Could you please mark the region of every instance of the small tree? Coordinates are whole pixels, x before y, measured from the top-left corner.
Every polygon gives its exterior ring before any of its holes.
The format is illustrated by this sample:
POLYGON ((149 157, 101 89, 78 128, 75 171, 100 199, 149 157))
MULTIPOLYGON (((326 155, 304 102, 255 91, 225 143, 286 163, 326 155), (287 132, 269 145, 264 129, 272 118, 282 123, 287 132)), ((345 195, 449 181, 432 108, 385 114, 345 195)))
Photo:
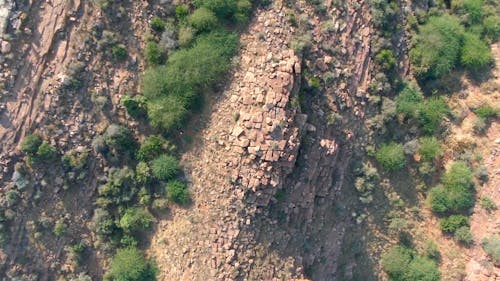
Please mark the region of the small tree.
POLYGON ((145 59, 149 66, 150 65, 158 65, 163 63, 164 61, 164 52, 156 42, 148 42, 144 51, 144 53, 145 59))
POLYGON ((21 143, 21 151, 22 151, 27 154, 31 155, 35 155, 38 150, 39 147, 42 143, 42 139, 37 135, 26 135, 21 143))
POLYGON ((416 256, 410 263, 404 275, 404 281, 440 281, 441 277, 440 272, 438 267, 434 261, 426 257, 416 256))
POLYGON ((163 154, 158 157, 152 161, 151 166, 152 172, 155 177, 160 180, 167 180, 171 179, 176 175, 179 170, 179 165, 177 159, 174 157, 169 155, 163 154))
POLYGON ((403 145, 394 143, 390 143, 381 145, 376 154, 376 158, 379 163, 386 169, 392 171, 401 169, 405 166, 406 160, 404 153, 403 145))
POLYGON ((36 155, 37 159, 39 160, 46 161, 54 159, 56 155, 56 148, 47 143, 48 142, 43 142, 38 148, 36 155))

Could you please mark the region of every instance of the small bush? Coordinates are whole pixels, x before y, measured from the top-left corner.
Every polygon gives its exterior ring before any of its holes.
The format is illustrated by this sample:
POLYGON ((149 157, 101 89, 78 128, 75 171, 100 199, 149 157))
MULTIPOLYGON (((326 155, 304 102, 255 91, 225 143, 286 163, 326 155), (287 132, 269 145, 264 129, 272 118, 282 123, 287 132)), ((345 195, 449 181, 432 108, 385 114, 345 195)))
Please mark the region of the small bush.
POLYGON ((65 234, 67 230, 67 226, 64 221, 63 219, 59 219, 55 224, 54 226, 54 230, 53 231, 56 236, 61 236, 65 234))
POLYGON ((445 115, 449 113, 449 109, 447 104, 445 100, 441 97, 434 97, 427 100, 420 109, 419 120, 423 128, 424 132, 431 134, 436 130, 442 121, 445 115))
POLYGON ((464 226, 460 227, 455 231, 454 238, 459 242, 466 245, 471 245, 473 242, 473 237, 468 226, 464 226))
POLYGON ((35 155, 37 152, 39 147, 42 143, 42 139, 39 136, 35 135, 26 135, 21 143, 21 151, 22 151, 27 154, 31 155, 35 155))
POLYGON ((162 180, 167 180, 171 179, 176 175, 179 170, 178 162, 175 157, 164 154, 158 157, 152 161, 151 166, 152 173, 157 179, 162 180))
POLYGON ((199 32, 205 32, 213 30, 218 25, 218 21, 217 18, 213 12, 207 8, 201 7, 196 10, 189 16, 188 20, 189 24, 199 32))
POLYGON ((118 249, 111 262, 110 270, 106 273, 105 280, 130 281, 156 281, 157 270, 155 265, 150 261, 146 260, 143 255, 138 249, 130 247, 131 248, 118 249))
POLYGON ((124 213, 119 222, 119 226, 127 233, 134 233, 150 229, 152 225, 153 221, 153 217, 146 211, 142 209, 138 208, 128 208, 124 213))
POLYGON ((393 69, 395 67, 396 63, 396 59, 392 51, 387 49, 384 49, 379 52, 375 57, 375 62, 385 71, 389 71, 393 69))
POLYGON ((162 20, 162 19, 157 16, 155 16, 151 21, 151 26, 152 30, 156 31, 156 32, 160 33, 164 31, 165 31, 166 27, 166 22, 162 20))
POLYGON ((424 257, 418 255, 412 250, 402 246, 395 246, 382 255, 381 263, 384 270, 389 276, 391 281, 439 281, 441 277, 438 266, 434 260, 424 257))
POLYGON ((424 247, 424 252, 427 257, 435 260, 439 260, 441 255, 437 244, 433 241, 431 240, 429 240, 425 242, 424 247))
POLYGON ((486 17, 483 22, 483 34, 489 39, 494 42, 498 40, 500 37, 500 16, 496 15, 493 15, 486 17))
POLYGON ((141 184, 145 184, 149 182, 151 178, 151 170, 149 166, 146 162, 139 162, 136 167, 136 171, 135 174, 137 182, 141 184))
POLYGON ((462 65, 472 70, 485 67, 493 62, 493 58, 489 46, 478 37, 480 36, 470 33, 466 33, 464 36, 463 46, 461 50, 461 54, 460 59, 462 65))
POLYGON ((382 267, 393 280, 404 280, 405 272, 413 257, 412 251, 404 247, 400 246, 395 246, 388 251, 383 254, 381 258, 382 267))
POLYGON ((425 257, 416 256, 410 263, 404 278, 401 280, 408 281, 440 281, 441 277, 439 269, 435 261, 425 257))
POLYGON ((463 226, 468 226, 469 222, 468 217, 461 215, 451 215, 451 216, 441 219, 440 223, 441 229, 444 232, 451 233, 455 233, 455 231, 459 228, 463 226))
POLYGON ((165 151, 168 145, 167 141, 161 136, 159 135, 150 135, 145 139, 143 143, 141 143, 140 147, 137 153, 137 158, 140 160, 145 161, 149 161, 153 159, 161 154, 165 151))
POLYGON ((491 198, 484 196, 483 195, 480 199, 480 203, 481 207, 488 211, 492 211, 497 209, 497 205, 496 204, 491 198))
POLYGON ((189 192, 185 183, 175 180, 168 182, 166 186, 167 195, 168 199, 173 201, 179 204, 188 204, 190 201, 190 197, 189 192))
POLYGON ((379 163, 386 169, 390 171, 399 170, 405 166, 406 160, 402 144, 390 143, 388 144, 384 144, 380 146, 376 153, 376 158, 379 163))
POLYGON ((396 98, 396 111, 401 114, 413 118, 417 117, 420 111, 424 98, 422 94, 416 85, 406 84, 403 89, 400 93, 396 98))
POLYGON ((144 54, 146 62, 150 65, 159 65, 163 63, 164 59, 164 53, 156 42, 148 42, 145 49, 144 54))
POLYGON ((186 4, 183 4, 176 6, 175 10, 176 18, 181 21, 185 20, 189 14, 189 6, 185 5, 186 4))
POLYGON ((132 136, 131 132, 125 127, 115 124, 111 124, 107 129, 104 135, 105 144, 112 148, 122 152, 132 152, 135 148, 136 143, 132 136))
POLYGON ((126 108, 128 114, 133 118, 140 118, 146 116, 147 113, 146 102, 145 98, 141 96, 132 97, 128 96, 124 96, 121 100, 121 104, 126 108))
POLYGON ((482 246, 485 251, 492 259, 495 264, 500 264, 500 235, 494 235, 484 239, 482 242, 482 246))
POLYGON ((196 0, 194 4, 198 7, 203 7, 208 9, 212 11, 221 19, 231 19, 233 15, 237 12, 237 1, 235 0, 196 0))
POLYGON ((47 161, 54 159, 56 155, 56 148, 52 146, 46 142, 43 142, 38 148, 36 155, 36 156, 38 160, 47 161))
POLYGON ((466 211, 474 205, 473 182, 473 177, 472 172, 464 162, 457 162, 452 165, 449 171, 445 173, 441 180, 443 184, 433 188, 430 192, 428 199, 432 210, 438 213, 457 212, 466 211))
POLYGON ((419 153, 422 157, 424 160, 429 161, 437 159, 441 154, 442 152, 441 145, 439 141, 434 137, 424 137, 419 139, 420 146, 419 147, 419 153))
POLYGON ((485 119, 492 117, 494 117, 499 116, 500 112, 500 110, 498 109, 493 108, 491 105, 487 104, 483 104, 476 109, 474 111, 478 117, 485 119))
POLYGON ((194 33, 192 28, 183 26, 179 28, 178 39, 179 46, 184 47, 188 46, 193 40, 194 38, 194 33))
POLYGON ((122 61, 126 59, 128 55, 128 52, 125 45, 121 44, 117 44, 112 47, 112 51, 113 57, 116 61, 122 61))

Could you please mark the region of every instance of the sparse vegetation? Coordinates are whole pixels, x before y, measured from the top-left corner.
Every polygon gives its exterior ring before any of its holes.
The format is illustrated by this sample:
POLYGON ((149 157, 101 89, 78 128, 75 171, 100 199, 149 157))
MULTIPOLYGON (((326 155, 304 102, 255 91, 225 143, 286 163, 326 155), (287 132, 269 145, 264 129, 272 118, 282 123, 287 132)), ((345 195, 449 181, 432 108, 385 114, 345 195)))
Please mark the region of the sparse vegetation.
POLYGON ((482 246, 485 251, 491 258, 496 265, 500 264, 500 235, 492 235, 492 236, 485 238, 482 242, 482 246))

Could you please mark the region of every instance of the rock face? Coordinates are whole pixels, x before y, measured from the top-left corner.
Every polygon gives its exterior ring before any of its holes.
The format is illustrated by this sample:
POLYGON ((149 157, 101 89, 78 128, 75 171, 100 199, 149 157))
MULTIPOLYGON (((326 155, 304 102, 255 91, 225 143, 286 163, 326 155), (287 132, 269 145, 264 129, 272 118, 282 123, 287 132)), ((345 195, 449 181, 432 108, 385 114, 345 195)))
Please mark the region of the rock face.
POLYGON ((346 170, 350 162, 352 146, 362 139, 354 134, 362 122, 363 108, 359 100, 364 98, 364 91, 370 78, 369 42, 370 20, 366 4, 349 2, 338 8, 328 7, 332 14, 320 20, 311 7, 297 3, 293 5, 309 27, 314 43, 308 55, 321 63, 308 60, 302 61, 291 48, 291 43, 298 35, 298 30, 289 20, 290 10, 277 0, 269 7, 258 11, 249 29, 241 38, 241 54, 239 68, 233 73, 228 87, 215 104, 195 150, 187 153, 183 161, 189 174, 195 205, 189 210, 175 209, 170 220, 162 222, 153 238, 149 252, 161 266, 159 280, 287 280, 312 274, 304 271, 314 267, 313 280, 341 280, 337 270, 343 239, 347 225, 353 223, 349 214, 336 215, 331 212, 343 198, 341 193, 346 170), (314 75, 327 71, 339 73, 324 95, 313 96, 312 112, 301 113, 297 104, 302 72, 305 67, 314 75), (327 114, 343 111, 349 122, 325 123, 327 114), (320 32, 321 25, 329 21, 338 28, 330 33, 320 32), (341 52, 331 54, 316 46, 322 45, 336 46, 341 52))

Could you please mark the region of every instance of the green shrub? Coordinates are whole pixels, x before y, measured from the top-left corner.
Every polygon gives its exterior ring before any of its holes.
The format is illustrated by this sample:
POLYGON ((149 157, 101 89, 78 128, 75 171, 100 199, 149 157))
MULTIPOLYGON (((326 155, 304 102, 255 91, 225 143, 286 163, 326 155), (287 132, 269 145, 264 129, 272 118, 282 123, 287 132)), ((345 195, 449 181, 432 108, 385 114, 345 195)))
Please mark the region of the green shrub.
POLYGON ((205 32, 210 31, 214 29, 218 26, 218 22, 217 18, 213 12, 207 8, 201 7, 196 10, 189 16, 188 20, 189 24, 199 32, 205 32))
POLYGON ((406 83, 403 89, 400 93, 396 98, 396 108, 397 112, 406 116, 414 118, 417 117, 424 101, 424 97, 416 85, 406 83))
POLYGON ((140 96, 133 97, 133 98, 127 95, 121 99, 121 104, 126 108, 127 112, 131 117, 135 118, 139 118, 143 117, 147 114, 146 107, 146 101, 144 97, 140 96))
POLYGON ((159 65, 163 63, 164 59, 164 53, 156 42, 148 42, 145 49, 144 54, 146 62, 150 65, 159 65))
POLYGON ((459 242, 466 245, 471 245, 473 242, 473 237, 468 226, 462 226, 457 229, 454 234, 454 238, 459 242))
POLYGON ((448 73, 456 66, 458 61, 461 47, 461 43, 464 29, 460 24, 457 18, 449 15, 443 15, 430 17, 427 23, 421 26, 418 35, 413 38, 414 47, 410 51, 410 58, 415 74, 421 78, 439 78, 448 73))
POLYGON ((178 161, 175 157, 164 154, 158 157, 152 161, 151 166, 152 173, 157 179, 162 180, 167 180, 171 179, 176 175, 179 170, 179 166, 178 161))
POLYGON ((57 153, 56 150, 56 148, 52 146, 48 143, 47 142, 43 142, 38 148, 36 155, 37 159, 39 160, 46 161, 54 159, 57 153))
POLYGON ((488 211, 492 211, 497 209, 497 205, 496 204, 491 198, 484 196, 483 195, 480 199, 480 203, 481 207, 488 211))
POLYGON ((450 170, 443 175, 442 180, 443 184, 433 188, 430 192, 428 199, 432 210, 437 213, 456 212, 466 211, 474 205, 473 182, 473 178, 472 171, 462 162, 455 162, 450 169, 450 170))
POLYGON ((236 13, 237 9, 237 1, 235 0, 195 0, 195 5, 198 7, 203 7, 208 9, 212 11, 221 19, 229 19, 236 13))
POLYGON ((126 281, 156 281, 157 269, 155 265, 150 261, 146 260, 141 252, 135 248, 125 248, 117 250, 117 251, 111 262, 110 268, 106 275, 105 280, 126 281))
POLYGON ((487 118, 499 116, 500 112, 500 110, 498 109, 493 108, 491 105, 485 103, 473 111, 481 118, 486 119, 488 119, 487 118))
POLYGON ((378 162, 386 169, 392 171, 401 169, 405 166, 406 160, 404 153, 403 145, 394 143, 385 144, 381 145, 377 151, 375 156, 378 162))
POLYGON ((473 188, 474 184, 474 176, 472 170, 468 167, 466 163, 461 161, 457 161, 451 165, 450 169, 443 176, 441 180, 443 184, 447 187, 460 187, 469 190, 473 188))
POLYGON ((98 187, 98 193, 102 200, 105 205, 113 203, 117 205, 122 205, 129 202, 133 200, 137 193, 137 190, 135 180, 135 175, 133 170, 127 166, 120 169, 113 168, 109 171, 106 183, 98 187))
POLYGON ((194 38, 194 33, 192 28, 183 26, 179 28, 178 39, 179 46, 184 47, 188 46, 193 40, 194 38))
POLYGON ((179 50, 170 56, 167 65, 151 69, 144 74, 141 85, 143 93, 148 99, 148 116, 153 126, 168 131, 180 126, 187 116, 189 109, 193 106, 196 96, 200 95, 206 88, 214 85, 218 80, 230 67, 230 59, 233 55, 237 47, 237 37, 233 34, 222 32, 213 32, 199 37, 191 48, 179 50))
POLYGON ((463 13, 467 16, 469 20, 468 22, 469 24, 473 24, 481 22, 484 13, 483 8, 483 0, 463 0, 463 5, 461 8, 463 9, 463 13))
POLYGON ((137 158, 142 161, 149 161, 153 159, 161 154, 166 150, 168 144, 166 140, 162 136, 158 135, 150 135, 142 142, 138 150, 137 154, 137 158))
POLYGON ((416 256, 410 263, 407 270, 404 275, 404 281, 440 281, 441 277, 439 269, 435 261, 425 257, 416 256))
POLYGON ((106 145, 121 152, 132 152, 135 148, 136 144, 134 140, 130 131, 125 127, 115 124, 111 124, 107 129, 104 134, 104 138, 106 145))
POLYGON ((383 254, 381 258, 381 263, 384 270, 389 275, 392 280, 404 280, 405 273, 413 257, 413 253, 411 250, 401 246, 395 246, 383 254))
POLYGON ((113 57, 116 61, 122 61, 126 59, 128 55, 128 53, 125 45, 121 44, 117 44, 112 47, 112 51, 113 57))
POLYGON ((465 33, 464 37, 463 46, 461 50, 461 54, 460 59, 462 65, 472 70, 484 67, 492 63, 493 61, 493 57, 490 49, 488 45, 479 38, 479 36, 471 33, 465 33))
POLYGON ((433 97, 425 101, 420 110, 419 120, 423 128, 424 132, 431 134, 436 130, 441 122, 445 115, 449 113, 449 109, 447 104, 443 97, 433 97))
POLYGON ((394 281, 440 281, 440 273, 437 265, 435 261, 429 258, 420 256, 418 255, 412 250, 402 246, 395 246, 383 254, 381 258, 382 267, 389 276, 389 280, 394 281))
POLYGON ((162 19, 157 16, 154 16, 151 22, 151 28, 155 31, 159 33, 165 31, 166 27, 166 22, 162 20, 162 19))
POLYGON ((163 130, 168 132, 182 127, 186 119, 189 112, 187 102, 177 97, 171 96, 164 97, 148 101, 147 107, 148 109, 148 117, 150 121, 152 126, 163 130))
POLYGON ((142 161, 137 164, 135 173, 136 179, 137 182, 141 184, 145 184, 149 182, 151 178, 151 170, 149 166, 146 162, 142 162, 142 161))
POLYGON ((439 260, 441 255, 437 244, 433 241, 431 240, 427 240, 424 245, 424 252, 427 257, 435 260, 439 260))
POLYGON ((485 251, 492 259, 495 264, 500 264, 500 235, 493 235, 484 239, 482 242, 482 246, 485 251))
POLYGON ((152 225, 153 221, 153 217, 146 211, 140 208, 128 208, 124 213, 119 222, 119 226, 127 233, 134 233, 150 229, 152 225))
POLYGON ((483 22, 483 34, 489 39, 494 42, 498 40, 500 37, 500 16, 496 15, 493 15, 486 17, 483 22))
POLYGON ((67 230, 67 226, 64 221, 63 219, 59 219, 55 224, 54 227, 53 232, 57 237, 61 236, 65 234, 67 230))
POLYGON ((167 195, 168 199, 173 201, 179 204, 188 204, 190 201, 190 197, 189 192, 187 188, 187 185, 181 181, 173 180, 174 181, 169 181, 166 186, 167 195))
POLYGON ((385 71, 389 71, 393 69, 395 67, 396 63, 396 59, 392 51, 387 49, 384 49, 379 52, 375 57, 375 62, 385 71))
POLYGON ((439 141, 434 137, 423 137, 419 139, 420 146, 419 144, 419 153, 425 161, 429 161, 437 159, 441 154, 442 152, 441 145, 439 141))
POLYGON ((28 135, 26 136, 25 136, 22 142, 20 147, 23 152, 30 155, 35 155, 37 152, 39 147, 42 143, 42 139, 39 136, 35 135, 28 135))
POLYGON ((175 9, 176 18, 181 21, 185 20, 189 14, 189 6, 188 6, 184 4, 180 4, 182 5, 177 5, 175 9))
POLYGON ((443 217, 440 221, 441 230, 444 232, 451 233, 455 233, 455 231, 459 228, 463 226, 468 226, 469 222, 468 217, 467 217, 463 215, 451 215, 451 216, 444 218, 443 217))

